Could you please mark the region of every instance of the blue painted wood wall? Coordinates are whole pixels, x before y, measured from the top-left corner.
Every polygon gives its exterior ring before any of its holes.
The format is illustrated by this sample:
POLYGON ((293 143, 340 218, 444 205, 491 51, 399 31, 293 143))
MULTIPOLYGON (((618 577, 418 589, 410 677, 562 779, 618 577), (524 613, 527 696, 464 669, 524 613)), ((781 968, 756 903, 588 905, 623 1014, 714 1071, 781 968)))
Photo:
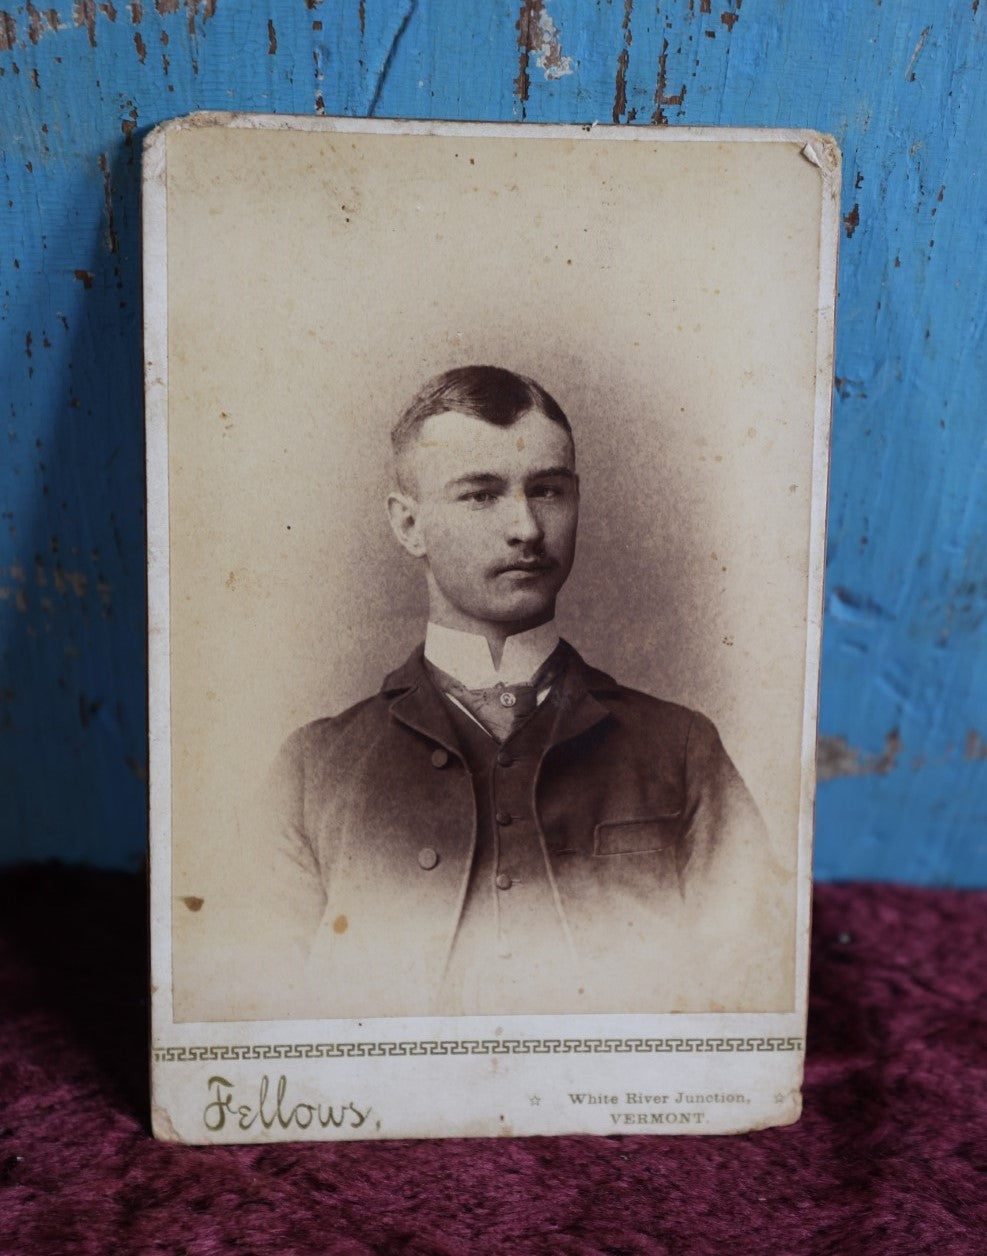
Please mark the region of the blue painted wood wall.
POLYGON ((0 137, 3 187, 0 508, 0 861, 53 857, 124 868, 139 863, 145 835, 144 550, 138 204, 140 139, 156 122, 197 109, 495 120, 816 127, 836 135, 845 157, 827 602, 823 665, 816 873, 824 878, 870 877, 948 884, 987 883, 987 374, 986 3, 903 0, 272 0, 151 0, 127 3, 56 0, 49 8, 19 3, 0 13, 0 137))

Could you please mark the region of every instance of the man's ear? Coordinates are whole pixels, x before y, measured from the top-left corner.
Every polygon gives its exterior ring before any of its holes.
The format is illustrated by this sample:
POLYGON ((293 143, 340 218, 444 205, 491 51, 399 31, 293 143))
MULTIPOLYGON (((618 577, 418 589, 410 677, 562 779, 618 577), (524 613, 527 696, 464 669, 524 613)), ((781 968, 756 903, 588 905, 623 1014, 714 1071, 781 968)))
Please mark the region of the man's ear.
POLYGON ((388 496, 387 505, 390 524, 395 536, 401 545, 414 557, 422 557, 426 554, 425 542, 420 529, 418 504, 413 497, 396 490, 388 496))

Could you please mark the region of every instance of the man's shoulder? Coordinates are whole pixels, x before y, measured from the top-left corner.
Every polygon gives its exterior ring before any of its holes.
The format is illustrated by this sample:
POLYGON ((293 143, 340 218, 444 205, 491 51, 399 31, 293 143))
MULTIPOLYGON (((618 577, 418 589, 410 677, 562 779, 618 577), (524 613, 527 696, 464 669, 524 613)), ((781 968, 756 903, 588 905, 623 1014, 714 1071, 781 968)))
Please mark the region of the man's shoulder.
POLYGON ((639 747, 660 750, 666 754, 677 749, 683 754, 708 753, 720 744, 719 734, 713 721, 700 711, 685 705, 657 697, 643 691, 620 685, 608 702, 611 713, 627 736, 639 747))
POLYGON ((607 708, 618 725, 639 738, 659 740, 666 746, 671 742, 680 742, 683 746, 694 738, 704 741, 718 738, 715 725, 705 714, 691 707, 618 682, 610 674, 590 665, 573 649, 573 662, 579 682, 607 708))
POLYGON ((293 758, 325 753, 337 746, 346 746, 372 739, 389 723, 389 710, 394 698, 403 692, 415 687, 427 678, 422 662, 422 647, 418 646, 402 665, 387 675, 378 691, 335 714, 317 718, 295 729, 286 739, 282 748, 282 756, 293 758))
POLYGON ((615 701, 629 711, 644 716, 650 721, 659 721, 664 724, 686 728, 696 720, 707 720, 705 716, 699 711, 684 704, 657 696, 651 693, 618 683, 613 694, 615 701))
POLYGON ((620 684, 607 675, 590 668, 579 658, 579 663, 590 677, 595 674, 600 680, 589 679, 587 686, 590 692, 607 710, 609 719, 600 723, 598 746, 612 760, 635 764, 648 763, 656 773, 669 773, 677 779, 699 782, 705 791, 713 790, 723 799, 732 798, 737 805, 745 808, 753 804, 712 720, 703 713, 687 705, 655 696, 641 690, 620 684))
POLYGON ((381 692, 359 701, 337 714, 317 718, 296 728, 285 740, 284 748, 287 753, 305 753, 330 746, 353 735, 364 735, 386 718, 388 702, 381 692))

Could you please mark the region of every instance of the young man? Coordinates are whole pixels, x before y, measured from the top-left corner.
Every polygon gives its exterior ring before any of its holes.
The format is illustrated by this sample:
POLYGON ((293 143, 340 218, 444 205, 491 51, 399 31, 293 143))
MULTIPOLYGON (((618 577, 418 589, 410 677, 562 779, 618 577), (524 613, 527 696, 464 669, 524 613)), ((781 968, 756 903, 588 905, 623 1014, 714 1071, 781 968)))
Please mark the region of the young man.
POLYGON ((282 936, 294 936, 305 975, 284 985, 287 1006, 312 1016, 712 1010, 786 1007, 791 983, 781 869, 773 862, 761 816, 708 719, 695 712, 626 688, 586 663, 554 629, 555 602, 574 561, 580 487, 569 421, 555 400, 535 381, 489 365, 449 371, 426 384, 392 430, 397 484, 388 501, 391 525, 400 544, 422 568, 430 601, 424 645, 386 679, 379 693, 338 716, 313 722, 288 739, 274 772, 279 844, 269 870, 282 936))

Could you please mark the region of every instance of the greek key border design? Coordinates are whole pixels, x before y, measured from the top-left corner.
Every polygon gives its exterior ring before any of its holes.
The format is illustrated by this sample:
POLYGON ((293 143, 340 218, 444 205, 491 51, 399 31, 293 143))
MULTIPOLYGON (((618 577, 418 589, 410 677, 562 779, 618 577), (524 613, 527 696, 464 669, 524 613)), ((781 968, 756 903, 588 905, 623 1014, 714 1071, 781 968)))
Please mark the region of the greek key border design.
POLYGON ((642 1054, 785 1052, 801 1052, 804 1048, 803 1038, 778 1036, 738 1037, 490 1039, 473 1039, 257 1044, 227 1044, 159 1047, 152 1051, 156 1063, 205 1062, 225 1060, 369 1059, 403 1057, 436 1057, 514 1055, 642 1054))

